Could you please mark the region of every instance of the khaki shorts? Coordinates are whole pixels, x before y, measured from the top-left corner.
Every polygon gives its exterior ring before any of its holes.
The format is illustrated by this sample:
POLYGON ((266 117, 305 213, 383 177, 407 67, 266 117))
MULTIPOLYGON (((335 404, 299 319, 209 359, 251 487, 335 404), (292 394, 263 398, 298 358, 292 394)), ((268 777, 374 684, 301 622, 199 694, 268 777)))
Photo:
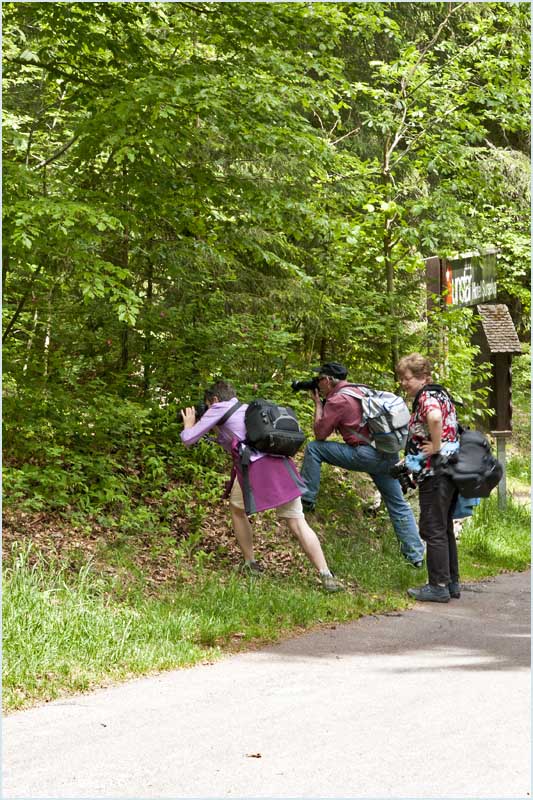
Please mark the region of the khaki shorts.
MULTIPOLYGON (((276 507, 275 510, 278 517, 283 518, 304 518, 303 508, 302 506, 301 497, 298 497, 289 502, 276 507)), ((235 479, 229 498, 230 504, 242 510, 245 510, 244 500, 241 487, 237 479, 235 479)))

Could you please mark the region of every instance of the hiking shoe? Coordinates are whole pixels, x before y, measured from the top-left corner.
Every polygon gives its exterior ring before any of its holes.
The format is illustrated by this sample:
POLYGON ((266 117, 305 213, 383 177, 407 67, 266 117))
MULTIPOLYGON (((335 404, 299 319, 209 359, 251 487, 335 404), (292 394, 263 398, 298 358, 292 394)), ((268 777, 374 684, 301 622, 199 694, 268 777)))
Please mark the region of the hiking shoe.
POLYGON ((315 504, 312 502, 304 500, 302 500, 302 507, 304 512, 311 513, 315 511, 315 504))
POLYGON ((421 569, 423 566, 423 562, 422 560, 414 561, 407 559, 407 561, 408 565, 416 569, 421 569))
POLYGON ((460 583, 452 581, 448 584, 448 588, 450 597, 455 599, 459 599, 461 595, 460 588, 460 583))
POLYGON ((261 577, 264 572, 264 568, 258 561, 254 560, 249 563, 244 563, 241 568, 242 572, 250 577, 261 577))
POLYGON ((450 599, 450 593, 448 587, 435 586, 430 584, 427 584, 419 588, 409 588, 407 591, 408 595, 416 600, 423 601, 447 603, 450 599))
POLYGON ((326 592, 334 592, 343 591, 343 587, 333 574, 322 574, 320 575, 322 586, 326 592))

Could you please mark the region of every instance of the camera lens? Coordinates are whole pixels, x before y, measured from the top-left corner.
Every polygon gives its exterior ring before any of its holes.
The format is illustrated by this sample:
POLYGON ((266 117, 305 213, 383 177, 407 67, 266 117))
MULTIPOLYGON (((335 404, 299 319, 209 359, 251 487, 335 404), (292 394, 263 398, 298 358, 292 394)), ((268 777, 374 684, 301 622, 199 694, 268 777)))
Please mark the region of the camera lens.
POLYGON ((314 377, 310 380, 298 381, 292 381, 291 387, 294 392, 299 391, 315 391, 318 387, 318 378, 314 377))
POLYGON ((207 410, 207 406, 204 402, 200 402, 195 405, 196 421, 197 421, 204 415, 207 410))

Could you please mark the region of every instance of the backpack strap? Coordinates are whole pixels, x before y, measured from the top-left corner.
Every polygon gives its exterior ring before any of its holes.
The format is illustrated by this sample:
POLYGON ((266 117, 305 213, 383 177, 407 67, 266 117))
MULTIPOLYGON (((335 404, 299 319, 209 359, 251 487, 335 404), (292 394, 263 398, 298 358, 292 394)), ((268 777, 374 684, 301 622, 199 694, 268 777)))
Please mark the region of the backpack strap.
POLYGON ((243 405, 243 402, 238 401, 227 410, 223 416, 217 423, 218 427, 219 426, 223 425, 236 411, 239 407, 243 405))
MULTIPOLYGON (((454 406, 460 406, 464 408, 464 403, 453 398, 446 388, 439 384, 427 384, 420 389, 413 400, 412 413, 416 412, 418 405, 419 399, 423 392, 427 390, 432 391, 439 391, 447 396, 454 406)), ((457 432, 461 436, 465 429, 457 419, 457 432)))
POLYGON ((295 467, 290 458, 283 456, 283 462, 291 478, 295 485, 299 490, 303 492, 306 488, 306 484, 296 471, 295 467))
MULTIPOLYGON (((349 389, 369 389, 371 388, 363 384, 349 384, 341 388, 336 394, 340 394, 362 401, 365 396, 364 394, 358 395, 349 389)), ((349 432, 356 436, 365 443, 375 448, 375 443, 369 438, 365 436, 357 429, 348 428, 349 432)), ((360 427, 364 427, 364 423, 362 423, 360 427)))
MULTIPOLYGON (((338 391, 339 394, 343 393, 343 389, 354 388, 365 390, 365 389, 371 392, 372 390, 368 385, 364 384, 349 383, 338 391)), ((364 397, 365 395, 364 391, 363 391, 361 396, 364 397)))
MULTIPOLYGON (((215 425, 219 426, 223 425, 242 404, 239 400, 233 406, 228 409, 220 420, 215 425)), ((214 443, 218 443, 218 440, 214 437, 207 435, 206 434, 203 438, 207 441, 214 443)))
POLYGON ((348 384, 340 389, 333 394, 338 395, 343 395, 348 396, 361 401, 365 398, 365 394, 363 390, 359 393, 352 390, 356 389, 360 390, 365 389, 372 391, 366 385, 360 384, 348 384))
POLYGON ((257 511, 249 474, 249 469, 251 461, 251 449, 246 445, 241 443, 239 447, 239 462, 241 467, 243 496, 246 516, 249 516, 257 511))
POLYGON ((439 391, 447 396, 454 406, 459 406, 464 407, 464 403, 456 400, 452 396, 447 389, 443 386, 439 384, 425 384, 417 393, 413 401, 412 410, 413 414, 415 412, 418 406, 419 399, 423 392, 428 391, 439 391))

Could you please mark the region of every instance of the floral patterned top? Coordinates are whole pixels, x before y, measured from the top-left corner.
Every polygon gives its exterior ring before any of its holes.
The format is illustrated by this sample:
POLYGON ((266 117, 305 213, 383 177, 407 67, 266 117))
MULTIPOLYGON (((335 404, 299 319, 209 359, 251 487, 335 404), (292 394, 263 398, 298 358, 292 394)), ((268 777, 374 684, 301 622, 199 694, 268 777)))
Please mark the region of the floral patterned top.
MULTIPOLYGON (((431 410, 440 410, 442 417, 442 450, 447 450, 446 445, 457 444, 459 439, 458 424, 455 407, 449 395, 443 390, 434 388, 422 389, 415 401, 409 424, 407 452, 414 455, 421 453, 421 445, 430 438, 427 420, 428 415, 431 410)), ((426 478, 434 475, 435 473, 431 465, 431 457, 421 461, 422 469, 414 474, 415 481, 419 483, 426 478)))

